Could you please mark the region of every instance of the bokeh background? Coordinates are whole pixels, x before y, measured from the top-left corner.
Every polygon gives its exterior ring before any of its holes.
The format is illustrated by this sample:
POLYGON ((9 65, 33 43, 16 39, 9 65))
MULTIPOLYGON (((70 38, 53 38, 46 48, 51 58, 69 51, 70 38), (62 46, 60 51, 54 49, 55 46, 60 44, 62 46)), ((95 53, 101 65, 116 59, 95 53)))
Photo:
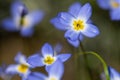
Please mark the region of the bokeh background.
MULTIPOLYGON (((37 9, 43 10, 45 13, 45 15, 42 21, 37 25, 36 25, 34 34, 32 37, 28 38, 27 38, 20 36, 19 32, 8 32, 2 29, 2 25, 0 25, 0 64, 5 63, 8 65, 10 64, 14 64, 14 56, 18 53, 16 52, 21 52, 27 56, 31 56, 30 55, 40 51, 40 49, 43 45, 43 44, 47 42, 54 46, 58 43, 60 43, 62 46, 62 52, 68 52, 72 54, 72 57, 66 62, 65 63, 65 72, 63 77, 62 80, 77 80, 76 77, 80 77, 79 78, 78 80, 101 80, 100 77, 100 76, 103 71, 103 67, 100 61, 95 57, 91 55, 86 56, 88 57, 89 66, 91 70, 92 79, 90 78, 88 73, 86 69, 85 69, 83 56, 77 57, 80 59, 75 60, 75 57, 73 57, 79 53, 75 50, 75 48, 70 45, 63 36, 64 36, 64 32, 62 31, 57 30, 51 23, 50 25, 50 20, 54 17, 60 12, 63 11, 63 12, 68 10, 69 6, 75 2, 80 2, 82 5, 88 2, 92 5, 93 11, 92 17, 91 17, 94 24, 97 25, 100 31, 100 35, 94 38, 90 39, 85 37, 83 41, 82 42, 84 47, 86 51, 94 51, 98 53, 106 62, 108 65, 113 67, 118 71, 120 72, 120 21, 112 21, 110 20, 109 11, 101 9, 97 4, 96 0, 24 0, 22 1, 26 4, 30 11, 37 9), (76 66, 77 64, 77 68, 76 66)), ((10 6, 13 1, 14 0, 0 0, 0 22, 5 18, 10 16, 10 6)), ((38 68, 34 70, 36 70, 45 73, 45 72, 44 68, 38 68)), ((16 76, 14 76, 12 80, 21 80, 20 77, 16 76)))

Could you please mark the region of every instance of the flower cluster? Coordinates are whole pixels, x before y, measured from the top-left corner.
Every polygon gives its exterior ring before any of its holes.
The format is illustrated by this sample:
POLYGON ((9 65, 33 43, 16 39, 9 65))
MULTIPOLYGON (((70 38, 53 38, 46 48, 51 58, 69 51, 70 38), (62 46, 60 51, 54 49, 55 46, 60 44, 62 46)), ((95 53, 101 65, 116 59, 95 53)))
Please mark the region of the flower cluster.
MULTIPOLYGON (((1 72, 3 73, 1 73, 1 77, 2 76, 6 78, 5 76, 8 74, 14 75, 15 74, 19 74, 22 78, 22 80, 42 80, 40 79, 45 80, 61 80, 62 76, 64 72, 64 66, 63 62, 67 61, 70 58, 71 54, 69 53, 70 54, 66 53, 57 55, 57 51, 53 49, 51 45, 47 43, 45 44, 44 44, 41 50, 41 54, 39 53, 33 55, 27 58, 20 52, 19 51, 17 55, 16 55, 14 60, 16 61, 16 64, 9 65, 5 70, 4 72, 2 71, 1 71, 0 71, 1 72), (31 69, 34 68, 44 66, 45 64, 45 69, 48 74, 48 77, 41 73, 37 72, 31 72, 31 69)), ((0 70, 3 70, 1 68, 0 68, 0 70)))
MULTIPOLYGON (((61 80, 64 72, 64 62, 68 60, 71 56, 71 54, 69 53, 60 53, 61 49, 61 46, 56 46, 58 47, 54 49, 49 43, 46 43, 42 46, 40 54, 39 52, 32 55, 27 58, 20 52, 16 55, 14 61, 15 59, 16 64, 9 65, 7 68, 6 66, 0 67, 0 77, 1 77, 5 80, 11 79, 13 75, 18 74, 22 79, 23 80, 61 80), (39 72, 35 72, 31 71, 33 68, 37 68, 35 67, 45 67, 45 69, 47 73, 47 75, 39 72)), ((92 12, 92 8, 89 2, 83 5, 77 2, 73 4, 72 4, 69 9, 68 12, 61 12, 54 18, 49 21, 58 29, 61 30, 66 31, 64 35, 64 36, 70 44, 76 48, 77 47, 79 47, 79 45, 85 36, 91 38, 96 37, 100 32, 98 28, 93 23, 91 19, 92 12)), ((33 35, 34 30, 33 30, 35 25, 39 23, 42 19, 44 14, 43 13, 42 11, 38 10, 31 12, 29 12, 27 6, 23 3, 19 1, 15 2, 14 2, 11 7, 11 17, 9 18, 7 18, 2 21, 3 27, 5 30, 10 31, 19 31, 20 33, 23 37, 29 37, 33 35)), ((119 17, 120 9, 120 0, 97 0, 100 7, 104 8, 105 9, 109 9, 110 11, 111 19, 114 20, 120 20, 120 15, 119 17)), ((98 57, 103 63, 105 71, 106 77, 106 79, 115 80, 120 80, 120 74, 115 70, 112 67, 108 67, 99 55, 95 53, 90 53, 98 57), (106 69, 107 66, 107 71, 106 69)))
POLYGON ((49 69, 47 72, 48 72, 48 76, 47 76, 44 74, 38 72, 34 72, 32 73, 28 76, 28 80, 61 80, 62 76, 64 72, 64 68, 63 63, 59 60, 58 60, 54 63, 53 64, 49 69), (59 65, 59 66, 58 67, 58 65, 59 65))
POLYGON ((111 21, 112 20, 120 20, 120 15, 119 17, 120 11, 120 0, 97 0, 98 5, 102 8, 105 9, 109 10, 110 12, 111 21))

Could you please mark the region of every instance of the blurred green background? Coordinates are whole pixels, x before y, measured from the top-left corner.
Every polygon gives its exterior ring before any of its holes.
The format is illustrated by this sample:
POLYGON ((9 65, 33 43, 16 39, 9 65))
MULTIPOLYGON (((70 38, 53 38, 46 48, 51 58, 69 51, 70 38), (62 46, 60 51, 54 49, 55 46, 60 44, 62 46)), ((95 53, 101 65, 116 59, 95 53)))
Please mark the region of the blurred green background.
MULTIPOLYGON (((35 28, 35 32, 32 38, 25 38, 20 36, 19 31, 18 33, 14 32, 8 32, 2 29, 2 25, 0 25, 0 64, 5 63, 9 65, 10 64, 14 64, 14 57, 16 54, 16 53, 20 51, 27 56, 29 56, 37 52, 40 52, 40 48, 41 48, 43 44, 47 42, 54 46, 55 45, 58 43, 62 44, 63 48, 62 47, 62 52, 69 52, 73 55, 72 56, 66 63, 65 61, 65 72, 63 77, 62 80, 77 80, 76 77, 76 73, 78 77, 79 75, 79 80, 101 80, 100 78, 100 74, 103 72, 103 68, 102 65, 98 59, 91 55, 88 55, 89 66, 91 70, 92 79, 90 79, 90 78, 87 72, 84 67, 84 63, 83 56, 80 56, 77 63, 73 56, 77 55, 77 52, 75 52, 75 48, 68 44, 68 43, 64 37, 64 32, 62 31, 57 30, 51 23, 50 25, 50 19, 51 19, 56 16, 59 12, 63 12, 68 10, 69 6, 75 2, 80 2, 82 5, 88 2, 91 3, 93 9, 92 20, 95 25, 97 25, 100 31, 100 35, 96 37, 91 39, 89 38, 84 38, 83 42, 82 42, 86 51, 94 51, 98 53, 106 62, 108 65, 113 67, 120 72, 120 21, 111 21, 109 15, 109 11, 101 9, 98 5, 97 6, 96 0, 24 0, 22 1, 26 4, 30 11, 37 9, 43 10, 45 13, 45 15, 43 19, 35 28), (77 69, 76 66, 76 62, 77 64, 77 69), (78 70, 78 74, 77 72, 78 70)), ((10 16, 10 6, 13 1, 14 0, 0 0, 0 22, 5 18, 10 16)), ((17 76, 16 76, 11 80, 19 80, 21 79, 17 76)), ((39 68, 35 69, 41 71, 39 72, 44 72, 44 69, 42 68, 39 68)))

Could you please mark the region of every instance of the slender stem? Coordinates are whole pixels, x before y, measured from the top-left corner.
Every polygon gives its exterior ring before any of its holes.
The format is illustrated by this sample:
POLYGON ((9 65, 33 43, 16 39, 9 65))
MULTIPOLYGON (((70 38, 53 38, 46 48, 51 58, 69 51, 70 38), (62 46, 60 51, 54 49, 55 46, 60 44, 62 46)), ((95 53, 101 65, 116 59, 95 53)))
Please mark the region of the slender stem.
POLYGON ((107 64, 105 62, 97 53, 93 52, 85 52, 85 54, 91 54, 95 56, 102 62, 104 70, 106 77, 107 80, 110 80, 108 69, 107 64))
POLYGON ((80 45, 82 52, 85 52, 85 50, 81 41, 80 45))
POLYGON ((78 61, 79 56, 78 58, 79 54, 76 54, 77 51, 74 47, 74 58, 75 68, 75 72, 76 78, 75 76, 76 79, 74 80, 79 80, 79 71, 78 70, 79 68, 78 65, 79 67, 78 63, 79 59, 78 61))
MULTIPOLYGON (((85 66, 89 74, 91 80, 93 80, 92 73, 91 74, 91 69, 89 68, 88 59, 87 61, 87 56, 85 55, 83 55, 85 63, 85 66)), ((81 49, 83 54, 85 54, 85 50, 82 44, 82 42, 80 43, 80 47, 81 49)))

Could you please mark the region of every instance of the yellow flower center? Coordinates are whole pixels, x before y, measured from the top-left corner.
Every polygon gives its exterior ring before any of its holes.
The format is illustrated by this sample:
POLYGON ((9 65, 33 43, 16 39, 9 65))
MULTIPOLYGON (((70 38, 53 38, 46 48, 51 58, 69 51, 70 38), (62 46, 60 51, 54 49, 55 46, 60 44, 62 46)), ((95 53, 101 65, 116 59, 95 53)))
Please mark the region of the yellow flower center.
POLYGON ((75 31, 79 31, 84 29, 84 22, 81 20, 74 20, 73 23, 73 28, 75 31))
POLYGON ((44 63, 48 65, 52 64, 52 62, 53 64, 55 60, 54 57, 50 56, 46 56, 44 59, 44 63))
POLYGON ((114 1, 111 1, 111 6, 114 8, 118 8, 120 5, 120 4, 114 1))
POLYGON ((48 80, 57 80, 57 79, 53 77, 48 80))
POLYGON ((28 25, 28 22, 26 18, 24 17, 23 16, 20 20, 20 26, 24 27, 28 25))
POLYGON ((21 73, 26 73, 29 68, 29 66, 24 64, 20 64, 18 67, 18 71, 21 73))

